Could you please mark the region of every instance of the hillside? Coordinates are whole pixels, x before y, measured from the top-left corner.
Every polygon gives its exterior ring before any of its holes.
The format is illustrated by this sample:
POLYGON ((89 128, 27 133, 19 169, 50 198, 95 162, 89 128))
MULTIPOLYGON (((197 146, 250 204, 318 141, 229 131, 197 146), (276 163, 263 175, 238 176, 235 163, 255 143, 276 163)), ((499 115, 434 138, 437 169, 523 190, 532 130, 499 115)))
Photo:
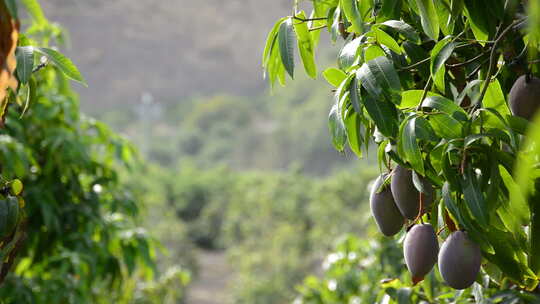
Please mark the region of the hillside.
POLYGON ((126 0, 105 1, 101 0, 51 0, 42 2, 45 12, 49 18, 69 29, 71 42, 67 52, 81 69, 92 89, 79 89, 82 99, 81 105, 87 111, 99 113, 110 107, 139 102, 142 93, 147 91, 156 96, 158 100, 167 102, 177 101, 181 98, 196 95, 211 95, 219 93, 247 96, 259 93, 265 86, 260 67, 260 54, 266 33, 276 19, 290 9, 288 0, 232 0, 228 1, 214 0, 197 1, 145 0, 130 1, 126 0))

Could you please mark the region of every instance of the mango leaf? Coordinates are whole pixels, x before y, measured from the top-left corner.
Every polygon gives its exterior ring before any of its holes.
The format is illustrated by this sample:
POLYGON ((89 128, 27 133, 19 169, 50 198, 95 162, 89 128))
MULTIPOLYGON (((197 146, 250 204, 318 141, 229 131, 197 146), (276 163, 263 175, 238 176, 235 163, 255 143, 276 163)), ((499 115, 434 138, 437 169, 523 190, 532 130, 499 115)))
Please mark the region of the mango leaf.
POLYGON ((485 258, 498 266, 505 274, 507 276, 517 282, 521 282, 523 279, 523 268, 516 259, 516 251, 513 245, 515 245, 515 241, 510 233, 492 227, 484 232, 484 233, 495 250, 495 255, 483 254, 485 258))
POLYGON ((38 52, 45 56, 47 60, 53 63, 59 70, 63 72, 64 75, 73 80, 77 81, 86 86, 86 82, 80 73, 78 69, 69 58, 66 57, 62 54, 52 49, 40 47, 38 48, 34 48, 34 51, 38 52))
POLYGON ((336 102, 332 107, 329 116, 328 126, 329 126, 330 133, 332 137, 332 142, 336 150, 341 152, 344 150, 344 146, 347 139, 346 129, 340 112, 339 106, 339 102, 336 102))
POLYGON ((377 42, 378 43, 386 46, 391 50, 398 54, 401 54, 402 52, 401 48, 397 42, 392 37, 382 30, 378 28, 373 28, 369 35, 375 38, 377 42))
POLYGON ((362 149, 361 151, 362 141, 361 126, 362 124, 359 116, 356 112, 350 115, 345 119, 345 123, 347 135, 349 146, 354 153, 360 158, 362 157, 362 149))
POLYGON ((435 142, 437 142, 439 139, 436 135, 428 121, 424 118, 422 117, 416 117, 415 122, 415 132, 417 139, 421 140, 425 140, 435 142))
MULTIPOLYGON (((416 108, 420 102, 423 95, 423 90, 408 90, 406 91, 402 91, 401 96, 401 102, 398 106, 399 109, 414 108, 416 108)), ((429 92, 428 91, 427 96, 441 96, 433 92, 429 92)))
POLYGON ((437 41, 439 34, 439 22, 437 13, 434 5, 433 0, 416 0, 416 2, 420 15, 422 27, 426 35, 433 40, 437 41))
POLYGON ((380 56, 363 64, 357 72, 357 77, 362 83, 362 85, 373 98, 378 99, 384 98, 385 99, 391 101, 396 104, 400 104, 401 94, 400 96, 401 86, 399 77, 391 61, 385 57, 380 56))
MULTIPOLYGON (((453 217, 458 221, 460 225, 463 225, 465 222, 462 215, 460 210, 453 199, 451 194, 450 185, 448 181, 447 181, 443 184, 442 191, 442 197, 445 205, 448 210, 453 217)), ((467 228, 469 227, 465 227, 463 228, 467 228)))
MULTIPOLYGON (((298 46, 300 55, 302 61, 306 72, 311 78, 315 79, 317 76, 317 71, 315 62, 314 51, 314 44, 306 22, 299 21, 294 23, 294 29, 296 33, 297 37, 298 46)), ((303 19, 306 19, 305 13, 302 10, 297 16, 303 19)))
POLYGON ((454 116, 456 112, 460 113, 466 116, 466 112, 462 108, 458 106, 452 101, 439 95, 437 96, 428 96, 422 104, 422 108, 432 108, 450 115, 454 116))
POLYGON ((360 98, 359 93, 360 95, 360 89, 358 84, 358 80, 355 78, 351 80, 351 82, 349 90, 350 91, 349 95, 350 101, 355 111, 359 114, 361 113, 360 102, 360 98))
POLYGON ((277 34, 281 23, 287 19, 287 17, 285 17, 280 19, 276 22, 271 30, 268 35, 263 53, 262 64, 263 68, 266 68, 270 59, 273 48, 275 44, 275 42, 277 38, 277 34))
POLYGON ((510 196, 509 209, 513 217, 517 218, 520 222, 521 226, 527 224, 530 220, 530 214, 529 207, 525 198, 519 187, 505 167, 501 165, 499 165, 500 174, 505 185, 509 192, 510 196))
POLYGON ((16 52, 17 65, 16 70, 17 76, 19 80, 22 84, 26 84, 28 81, 32 73, 34 65, 34 50, 32 46, 26 46, 22 47, 17 47, 16 52))
POLYGON ((448 139, 452 139, 461 137, 462 129, 462 125, 456 120, 452 117, 447 114, 443 113, 437 113, 429 116, 429 120, 430 124, 437 135, 444 138, 448 139))
POLYGON ((288 18, 281 23, 279 28, 278 35, 279 48, 280 52, 281 60, 288 74, 294 79, 294 35, 292 22, 292 18, 288 18))
POLYGON ((385 56, 387 55, 385 51, 378 45, 371 45, 363 49, 363 58, 364 62, 367 62, 381 56, 385 56))
POLYGON ((399 143, 403 152, 405 159, 410 163, 412 168, 419 173, 423 175, 424 173, 424 166, 422 157, 420 149, 417 142, 416 131, 416 116, 407 120, 405 120, 400 129, 400 139, 399 143))
POLYGON ((502 115, 511 115, 503 92, 499 81, 496 79, 490 82, 485 95, 482 102, 483 107, 490 108, 494 109, 502 115))
POLYGON ((332 43, 334 43, 338 40, 337 39, 339 32, 339 28, 341 12, 341 8, 339 7, 337 7, 334 12, 333 14, 331 27, 330 29, 331 39, 332 43))
POLYGON ((382 23, 380 24, 386 26, 398 32, 403 35, 406 39, 418 45, 421 41, 420 37, 418 33, 413 27, 406 23, 400 20, 389 20, 382 23))
MULTIPOLYGON (((400 16, 402 4, 402 0, 384 0, 386 1, 382 1, 382 5, 380 11, 378 12, 377 19, 378 21, 382 21, 390 19, 398 19, 400 16)), ((367 1, 362 1, 365 2, 369 2, 367 1)))
POLYGON ((430 69, 432 77, 435 77, 438 71, 443 67, 445 63, 452 54, 455 48, 456 43, 451 42, 451 37, 446 37, 438 42, 433 48, 431 52, 431 60, 430 69))
POLYGON ((383 100, 378 100, 369 94, 365 96, 362 96, 362 100, 365 107, 368 113, 374 122, 378 129, 380 133, 388 137, 394 137, 398 133, 398 129, 396 113, 395 106, 391 103, 387 101, 383 100))
POLYGON ((327 68, 323 73, 323 77, 325 78, 328 83, 335 87, 338 87, 347 76, 342 70, 335 68, 330 67, 332 68, 327 68))
MULTIPOLYGON (((540 112, 535 115, 524 139, 525 139, 517 158, 518 159, 515 171, 515 182, 519 187, 522 194, 528 200, 531 211, 531 222, 529 234, 530 251, 529 260, 529 265, 533 272, 540 276, 540 259, 537 258, 540 256, 540 204, 537 203, 540 199, 540 170, 537 166, 538 160, 538 155, 540 155, 540 112)), ((510 197, 511 202, 516 200, 516 197, 510 197)))
POLYGON ((465 8, 464 13, 470 25, 476 40, 480 40, 480 44, 484 45, 486 43, 482 42, 487 40, 489 36, 489 23, 488 18, 490 18, 489 14, 486 14, 486 8, 481 1, 477 0, 465 0, 465 8))
MULTIPOLYGON (((282 63, 279 52, 279 47, 272 47, 270 57, 266 69, 266 73, 265 73, 269 80, 271 88, 272 89, 277 78, 283 86, 285 75, 285 69, 282 63)), ((277 36, 273 43, 277 45, 277 36)))
POLYGON ((442 66, 437 72, 433 78, 433 82, 438 91, 444 94, 444 93, 446 90, 446 81, 445 83, 446 67, 444 66, 442 66))
POLYGON ((444 35, 451 35, 453 31, 454 27, 454 23, 450 17, 450 12, 451 8, 450 5, 446 5, 442 3, 439 2, 438 4, 442 4, 438 6, 436 2, 436 8, 439 22, 439 26, 441 31, 444 35))
POLYGON ((485 226, 489 226, 489 215, 488 211, 486 207, 485 200, 476 177, 474 172, 471 168, 467 168, 465 174, 462 179, 462 184, 465 201, 471 212, 480 225, 485 226))
POLYGON ((364 36, 360 36, 345 44, 340 53, 338 59, 339 67, 344 70, 348 70, 355 62, 358 56, 358 51, 360 46, 364 39, 364 36))
POLYGON ((340 0, 340 6, 347 19, 352 24, 350 29, 354 32, 361 35, 364 31, 364 27, 362 17, 359 10, 358 5, 358 0, 340 0))

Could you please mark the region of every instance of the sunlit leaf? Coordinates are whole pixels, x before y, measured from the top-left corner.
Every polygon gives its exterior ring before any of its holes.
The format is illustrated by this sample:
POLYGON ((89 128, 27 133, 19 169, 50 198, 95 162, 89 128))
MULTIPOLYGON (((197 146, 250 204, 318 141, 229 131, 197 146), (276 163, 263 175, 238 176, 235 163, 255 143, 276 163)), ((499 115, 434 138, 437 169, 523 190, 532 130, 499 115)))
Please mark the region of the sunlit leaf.
POLYGON ((86 82, 81 74, 78 69, 69 58, 66 57, 62 54, 52 49, 40 47, 38 48, 34 48, 34 51, 38 52, 42 54, 70 79, 74 80, 86 85, 86 82))
MULTIPOLYGON (((314 51, 314 44, 311 36, 306 22, 298 21, 294 21, 294 29, 296 33, 300 55, 302 61, 306 72, 311 78, 317 78, 317 71, 315 62, 314 51)), ((306 19, 304 12, 300 12, 297 16, 302 19, 306 19)))
POLYGON ((340 0, 340 5, 345 15, 352 25, 351 28, 353 32, 360 34, 364 33, 364 27, 362 17, 358 7, 358 0, 340 0))
POLYGON ((323 73, 323 77, 325 78, 328 83, 335 87, 338 87, 347 76, 344 72, 339 69, 335 68, 327 68, 323 73))

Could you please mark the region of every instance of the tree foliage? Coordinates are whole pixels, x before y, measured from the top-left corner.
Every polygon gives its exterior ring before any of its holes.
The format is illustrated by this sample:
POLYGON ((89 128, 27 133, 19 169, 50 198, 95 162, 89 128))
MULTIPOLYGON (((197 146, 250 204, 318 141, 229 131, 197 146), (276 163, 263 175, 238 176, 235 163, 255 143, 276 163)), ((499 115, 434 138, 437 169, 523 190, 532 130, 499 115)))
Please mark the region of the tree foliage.
MULTIPOLYGON (((494 284, 503 286, 507 281, 531 292, 540 282, 539 254, 538 179, 538 125, 540 118, 531 121, 512 115, 507 103, 507 95, 516 79, 525 73, 530 77, 540 74, 539 47, 539 10, 537 1, 399 0, 369 1, 359 0, 314 0, 309 3, 295 1, 292 15, 279 20, 269 34, 263 54, 263 67, 270 84, 285 83, 286 75, 294 76, 295 56, 292 49, 296 47, 308 75, 313 76, 313 57, 322 31, 328 31, 333 44, 341 45, 337 58, 337 66, 327 68, 322 74, 335 89, 329 116, 329 127, 333 144, 338 151, 344 151, 347 146, 359 157, 375 142, 381 171, 389 171, 397 165, 412 169, 415 175, 426 177, 437 189, 437 202, 408 224, 420 221, 430 222, 444 239, 454 229, 463 229, 482 248, 483 268, 494 284), (301 10, 304 6, 311 9, 309 17, 301 10)), ((426 192, 419 183, 414 183, 419 192, 426 192)))
MULTIPOLYGON (((0 216, 16 194, 20 198, 14 202, 22 209, 15 218, 16 230, 3 231, 1 242, 2 270, 0 296, 5 303, 88 303, 123 302, 160 303, 172 295, 163 287, 176 286, 175 295, 181 293, 189 278, 181 269, 173 269, 159 280, 151 281, 155 273, 153 242, 144 229, 138 226, 139 205, 120 177, 123 170, 130 170, 137 162, 137 153, 127 140, 114 133, 104 124, 80 113, 77 95, 71 89, 69 79, 85 84, 84 79, 73 62, 56 49, 64 40, 63 30, 46 19, 37 0, 16 1, 6 0, 0 2, 3 67, 0 78, 2 93, 8 87, 5 98, 1 98, 1 115, 3 126, 0 132, 1 185, 0 216), (17 9, 22 3, 30 19, 25 21, 25 33, 19 33, 20 22, 17 17, 24 14, 17 9), (135 287, 135 279, 148 284, 135 287), (6 20, 13 20, 10 26, 5 24, 6 20), (14 49, 6 53, 6 46, 14 49), (9 79, 10 73, 17 79, 9 79)), ((0 218, 2 225, 7 220, 0 218)))

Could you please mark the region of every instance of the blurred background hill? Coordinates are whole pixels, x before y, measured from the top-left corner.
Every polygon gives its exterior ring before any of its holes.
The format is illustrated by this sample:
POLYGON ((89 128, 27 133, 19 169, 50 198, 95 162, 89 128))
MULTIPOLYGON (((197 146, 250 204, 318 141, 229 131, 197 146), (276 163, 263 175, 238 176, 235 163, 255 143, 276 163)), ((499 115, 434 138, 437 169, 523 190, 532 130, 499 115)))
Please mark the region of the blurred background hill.
POLYGON ((295 288, 310 272, 320 272, 320 262, 339 235, 366 233, 367 184, 377 171, 365 161, 358 167, 351 152, 340 154, 332 147, 327 128, 327 116, 332 102, 331 87, 323 81, 302 78, 302 72, 284 88, 276 88, 272 96, 262 75, 260 58, 267 32, 278 18, 289 13, 290 0, 229 0, 182 1, 126 0, 49 0, 42 3, 49 20, 59 23, 69 30, 70 38, 65 51, 79 67, 88 82, 89 88, 77 87, 83 111, 103 120, 135 143, 147 161, 143 170, 128 176, 146 211, 146 225, 151 234, 163 243, 168 253, 158 253, 158 266, 162 272, 179 263, 194 274, 194 281, 180 303, 196 304, 227 303, 286 303, 295 297, 295 288))
POLYGON ((149 159, 168 165, 186 157, 196 158, 199 165, 206 167, 219 163, 226 163, 234 168, 285 169, 293 165, 315 174, 327 173, 346 159, 333 150, 327 136, 326 117, 331 101, 329 94, 331 88, 325 82, 305 80, 292 83, 286 88, 277 88, 275 97, 270 95, 259 64, 266 33, 275 20, 290 11, 290 1, 224 1, 120 0, 112 1, 52 0, 44 3, 44 9, 50 18, 69 29, 67 52, 84 73, 91 89, 78 88, 83 110, 102 119, 130 137, 143 151, 149 159))
POLYGON ((276 19, 290 11, 290 0, 261 1, 257 0, 206 0, 202 1, 154 0, 50 0, 42 2, 47 16, 68 28, 71 35, 69 52, 84 73, 92 90, 81 90, 83 109, 100 114, 100 109, 139 102, 142 93, 148 91, 161 101, 176 102, 179 98, 220 93, 247 96, 257 95, 266 89, 260 66, 260 56, 266 33, 276 19))

